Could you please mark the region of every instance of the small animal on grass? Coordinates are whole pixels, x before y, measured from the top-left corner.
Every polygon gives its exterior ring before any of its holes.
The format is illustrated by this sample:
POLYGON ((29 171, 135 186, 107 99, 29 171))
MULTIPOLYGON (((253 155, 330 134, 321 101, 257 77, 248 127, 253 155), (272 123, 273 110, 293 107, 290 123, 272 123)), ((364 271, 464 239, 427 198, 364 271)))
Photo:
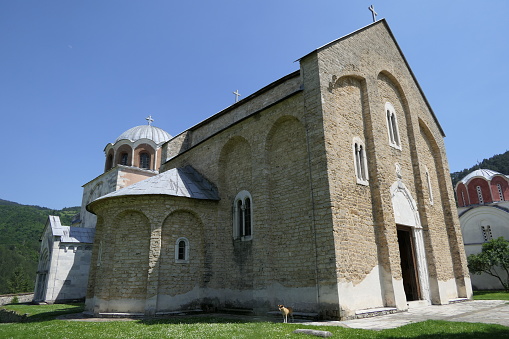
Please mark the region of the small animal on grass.
POLYGON ((283 316, 283 322, 286 323, 288 322, 288 317, 289 315, 293 323, 293 309, 290 307, 286 307, 283 305, 278 305, 278 307, 280 311, 283 316))

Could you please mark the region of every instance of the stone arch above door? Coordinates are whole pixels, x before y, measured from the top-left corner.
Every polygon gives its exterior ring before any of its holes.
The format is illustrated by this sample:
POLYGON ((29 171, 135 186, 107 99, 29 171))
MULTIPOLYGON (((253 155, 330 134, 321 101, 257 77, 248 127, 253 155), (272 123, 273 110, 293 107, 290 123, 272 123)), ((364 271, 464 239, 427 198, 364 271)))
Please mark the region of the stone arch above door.
POLYGON ((397 224, 415 227, 420 228, 421 226, 417 205, 410 192, 402 181, 399 180, 393 184, 390 189, 395 221, 397 224))

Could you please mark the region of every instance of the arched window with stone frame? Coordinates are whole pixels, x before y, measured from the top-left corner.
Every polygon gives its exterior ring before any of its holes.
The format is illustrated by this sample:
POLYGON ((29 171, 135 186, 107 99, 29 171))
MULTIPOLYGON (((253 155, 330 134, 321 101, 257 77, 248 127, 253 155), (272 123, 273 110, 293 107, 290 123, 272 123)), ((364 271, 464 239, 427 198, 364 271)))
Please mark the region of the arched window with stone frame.
POLYGON ((239 239, 245 241, 252 239, 253 232, 253 228, 252 197, 248 191, 243 190, 237 194, 234 200, 233 209, 233 235, 234 239, 239 239))
POLYGON ((398 125, 396 113, 394 107, 390 102, 386 102, 385 106, 386 118, 387 127, 388 131, 389 141, 390 146, 401 150, 401 144, 398 125))
POLYGON ((358 137, 354 137, 352 144, 354 165, 355 170, 356 178, 358 184, 367 185, 369 184, 368 179, 368 171, 367 160, 364 142, 358 137))
POLYGON ((183 237, 179 237, 176 241, 175 246, 175 262, 178 263, 188 263, 189 261, 189 241, 187 238, 183 237))

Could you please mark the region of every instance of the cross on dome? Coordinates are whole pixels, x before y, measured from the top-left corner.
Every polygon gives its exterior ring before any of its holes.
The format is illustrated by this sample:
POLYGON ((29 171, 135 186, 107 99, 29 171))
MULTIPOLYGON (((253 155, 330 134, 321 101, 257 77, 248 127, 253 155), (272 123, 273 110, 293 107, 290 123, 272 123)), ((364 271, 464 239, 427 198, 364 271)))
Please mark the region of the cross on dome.
POLYGON ((149 127, 154 120, 150 114, 146 119, 148 122, 149 127))

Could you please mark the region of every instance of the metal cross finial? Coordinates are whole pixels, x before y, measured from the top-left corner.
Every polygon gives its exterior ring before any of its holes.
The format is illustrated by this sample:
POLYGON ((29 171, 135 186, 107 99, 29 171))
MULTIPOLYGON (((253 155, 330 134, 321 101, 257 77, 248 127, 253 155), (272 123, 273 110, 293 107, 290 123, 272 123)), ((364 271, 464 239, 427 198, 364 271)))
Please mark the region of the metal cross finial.
POLYGON ((148 122, 149 127, 154 120, 150 114, 146 119, 148 122))
POLYGON ((369 7, 367 8, 372 12, 373 22, 377 21, 376 20, 376 16, 378 15, 376 11, 375 10, 373 5, 372 5, 369 7))
POLYGON ((235 102, 236 104, 239 100, 239 96, 241 96, 241 95, 238 91, 237 89, 235 92, 232 93, 235 94, 236 98, 235 97, 235 102))

